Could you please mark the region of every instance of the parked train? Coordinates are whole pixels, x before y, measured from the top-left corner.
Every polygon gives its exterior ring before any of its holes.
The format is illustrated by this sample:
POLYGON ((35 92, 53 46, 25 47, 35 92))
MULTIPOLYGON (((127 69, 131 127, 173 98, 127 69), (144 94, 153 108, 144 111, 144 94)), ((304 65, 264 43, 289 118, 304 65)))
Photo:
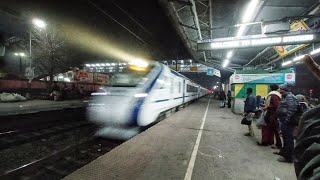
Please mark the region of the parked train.
POLYGON ((126 69, 121 73, 115 75, 106 86, 101 87, 98 92, 92 93, 92 99, 87 109, 87 116, 90 121, 100 125, 102 127, 97 133, 98 136, 105 136, 115 138, 127 139, 139 132, 139 127, 143 127, 155 122, 161 113, 173 108, 178 107, 184 104, 199 98, 207 94, 207 90, 184 76, 172 70, 163 64, 157 62, 153 62, 147 66, 128 65, 126 69))

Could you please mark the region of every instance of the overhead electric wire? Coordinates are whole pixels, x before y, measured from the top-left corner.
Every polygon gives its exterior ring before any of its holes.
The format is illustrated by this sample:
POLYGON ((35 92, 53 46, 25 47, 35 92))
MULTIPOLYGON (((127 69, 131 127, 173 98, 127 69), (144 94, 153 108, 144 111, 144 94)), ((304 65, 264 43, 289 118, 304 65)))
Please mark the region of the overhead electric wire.
POLYGON ((151 36, 152 36, 152 33, 145 28, 131 16, 130 15, 129 13, 128 13, 124 10, 117 4, 113 1, 111 2, 124 13, 133 21, 146 32, 151 36))
POLYGON ((151 45, 146 42, 141 38, 133 32, 128 28, 122 24, 106 12, 90 0, 87 0, 89 3, 101 12, 106 16, 115 22, 130 33, 131 34, 141 41, 142 42, 152 47, 151 45))

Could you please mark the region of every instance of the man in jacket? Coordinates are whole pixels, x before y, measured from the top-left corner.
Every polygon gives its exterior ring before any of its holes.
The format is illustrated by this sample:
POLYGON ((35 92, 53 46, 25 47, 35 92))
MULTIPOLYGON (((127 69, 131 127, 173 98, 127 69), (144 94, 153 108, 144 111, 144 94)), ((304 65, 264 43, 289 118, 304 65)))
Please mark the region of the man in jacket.
POLYGON ((220 108, 225 108, 226 95, 224 91, 222 90, 221 90, 219 95, 219 99, 221 102, 220 108))
POLYGON ((297 98, 290 92, 291 88, 289 84, 284 84, 279 86, 281 95, 282 95, 282 99, 277 109, 277 115, 280 122, 280 125, 284 144, 283 147, 278 154, 281 156, 278 159, 279 162, 287 162, 291 163, 292 161, 292 155, 294 147, 294 141, 293 132, 296 125, 295 122, 297 110, 299 104, 297 98))
MULTIPOLYGON (((247 97, 245 101, 244 109, 245 115, 247 118, 247 119, 252 121, 253 118, 255 114, 254 115, 256 108, 256 97, 251 93, 253 93, 253 89, 251 88, 247 88, 247 97)), ((248 125, 249 132, 244 135, 246 136, 254 136, 254 132, 252 127, 252 123, 251 125, 248 125)))

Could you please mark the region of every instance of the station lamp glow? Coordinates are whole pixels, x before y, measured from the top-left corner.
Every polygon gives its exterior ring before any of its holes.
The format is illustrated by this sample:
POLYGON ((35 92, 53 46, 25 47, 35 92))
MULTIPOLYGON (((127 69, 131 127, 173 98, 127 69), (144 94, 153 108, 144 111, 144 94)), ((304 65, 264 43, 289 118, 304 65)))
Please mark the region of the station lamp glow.
POLYGON ((86 67, 90 67, 92 65, 88 64, 85 64, 86 67))
POLYGON ((229 51, 227 54, 226 58, 229 59, 232 57, 233 53, 233 51, 229 51))
POLYGON ((292 61, 298 61, 304 58, 305 55, 303 55, 295 57, 292 61))
POLYGON ((317 49, 316 49, 310 52, 311 56, 312 55, 320 53, 320 48, 319 48, 317 49))
POLYGON ((227 67, 228 63, 229 65, 230 60, 229 59, 225 59, 222 66, 223 68, 227 67))
POLYGON ((259 0, 251 0, 251 2, 250 2, 248 7, 247 8, 245 13, 242 19, 242 22, 245 23, 249 21, 250 21, 251 18, 255 10, 255 8, 258 4, 259 0))
POLYGON ((282 63, 282 66, 286 66, 292 63, 292 61, 289 61, 282 63))
POLYGON ((32 21, 33 24, 37 27, 42 29, 46 27, 46 23, 42 20, 40 19, 34 18, 32 21))

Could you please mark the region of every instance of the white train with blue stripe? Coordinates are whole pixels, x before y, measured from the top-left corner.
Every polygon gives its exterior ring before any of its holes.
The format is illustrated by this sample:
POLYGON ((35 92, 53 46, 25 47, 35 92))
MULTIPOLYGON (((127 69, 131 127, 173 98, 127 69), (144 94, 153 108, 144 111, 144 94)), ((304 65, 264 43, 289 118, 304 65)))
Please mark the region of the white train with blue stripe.
MULTIPOLYGON (((135 129, 138 131, 139 127, 147 126, 156 121, 161 113, 176 107, 178 107, 197 99, 207 94, 207 90, 184 76, 172 70, 166 66, 157 62, 153 62, 147 66, 142 67, 134 65, 129 65, 122 73, 116 74, 106 86, 101 87, 99 91, 92 94, 92 99, 87 109, 87 116, 89 120, 104 127, 97 132, 98 135, 113 134, 118 134, 113 136, 121 136, 125 133, 129 132, 128 129, 135 129)), ((124 135, 129 137, 130 135, 124 135)))

